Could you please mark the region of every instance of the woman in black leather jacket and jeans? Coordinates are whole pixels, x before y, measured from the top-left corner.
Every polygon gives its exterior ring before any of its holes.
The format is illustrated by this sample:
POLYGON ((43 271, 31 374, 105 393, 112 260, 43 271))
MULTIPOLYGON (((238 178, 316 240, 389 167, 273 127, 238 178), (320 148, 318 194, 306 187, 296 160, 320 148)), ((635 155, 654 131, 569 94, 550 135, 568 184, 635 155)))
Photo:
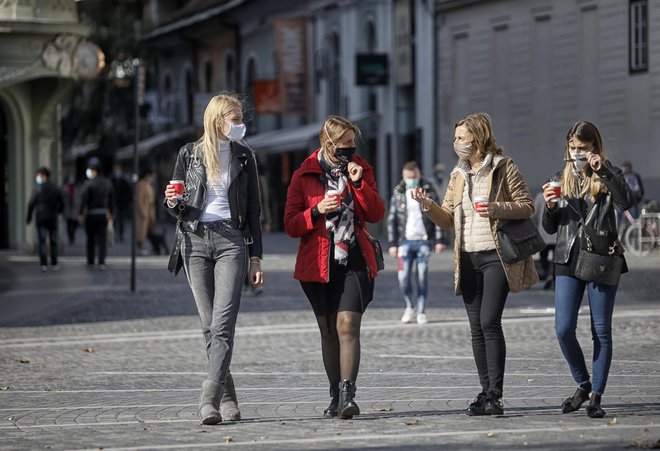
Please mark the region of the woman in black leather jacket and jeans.
POLYGON ((616 237, 615 205, 625 211, 634 203, 633 197, 620 169, 613 166, 605 157, 602 138, 596 126, 589 122, 578 122, 569 129, 564 154, 566 163, 564 169, 550 181, 561 182, 561 195, 559 199, 549 182, 543 186, 545 205, 542 222, 544 229, 551 234, 556 233, 556 245, 554 254, 556 279, 555 302, 555 328, 560 347, 578 387, 575 393, 561 404, 563 413, 575 412, 589 398, 589 404, 586 411, 590 418, 602 418, 606 413, 600 406, 612 359, 612 318, 619 274, 627 271, 621 246, 616 237), (612 234, 614 243, 611 247, 615 255, 622 259, 620 268, 610 268, 617 274, 609 274, 608 279, 616 281, 611 284, 585 281, 576 276, 576 263, 580 247, 580 234, 584 224, 594 229, 599 236, 612 234), (592 338, 594 345, 592 366, 593 380, 591 380, 582 350, 576 336, 577 319, 585 288, 589 299, 592 338))
POLYGON ((199 408, 199 414, 203 424, 216 424, 225 419, 240 420, 233 382, 229 370, 234 341, 235 326, 249 258, 249 277, 255 287, 263 284, 263 274, 261 270, 262 244, 258 177, 255 157, 250 150, 240 144, 245 133, 241 102, 233 95, 221 94, 212 98, 206 108, 204 116, 204 134, 200 140, 180 148, 172 179, 185 181, 184 196, 177 196, 173 185, 168 184, 165 193, 168 211, 177 218, 176 242, 170 258, 169 270, 176 273, 183 266, 199 312, 208 360, 208 375, 202 386, 199 408))

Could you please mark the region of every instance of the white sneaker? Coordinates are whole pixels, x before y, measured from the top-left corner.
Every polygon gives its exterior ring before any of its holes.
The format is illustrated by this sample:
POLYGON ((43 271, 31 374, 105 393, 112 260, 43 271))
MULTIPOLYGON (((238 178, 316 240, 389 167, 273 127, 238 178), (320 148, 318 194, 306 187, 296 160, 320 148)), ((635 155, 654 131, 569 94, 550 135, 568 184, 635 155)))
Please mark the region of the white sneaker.
POLYGON ((406 308, 402 317, 401 318, 401 322, 403 323, 407 323, 411 322, 414 317, 415 313, 414 309, 410 307, 406 307, 406 308))
POLYGON ((44 265, 41 265, 40 269, 42 273, 43 272, 47 272, 48 270, 48 266, 44 265))
POLYGON ((421 325, 426 324, 428 323, 428 319, 426 314, 425 313, 421 313, 417 315, 417 324, 421 325))

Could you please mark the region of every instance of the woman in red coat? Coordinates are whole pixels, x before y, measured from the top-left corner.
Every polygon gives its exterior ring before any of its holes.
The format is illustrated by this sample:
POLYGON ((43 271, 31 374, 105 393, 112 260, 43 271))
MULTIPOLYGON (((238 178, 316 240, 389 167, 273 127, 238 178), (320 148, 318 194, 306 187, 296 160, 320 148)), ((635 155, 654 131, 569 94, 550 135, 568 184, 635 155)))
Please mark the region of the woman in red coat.
POLYGON ((323 415, 329 417, 340 416, 347 419, 359 414, 359 409, 353 399, 360 358, 360 329, 362 315, 373 296, 374 280, 377 274, 375 255, 365 228, 367 223, 381 222, 384 214, 384 205, 378 193, 372 166, 355 154, 355 140, 360 130, 350 120, 331 115, 324 123, 319 135, 321 147, 308 157, 294 173, 288 192, 284 216, 285 229, 290 236, 300 238, 294 276, 299 281, 313 309, 321 333, 323 362, 330 384, 331 403, 323 415))

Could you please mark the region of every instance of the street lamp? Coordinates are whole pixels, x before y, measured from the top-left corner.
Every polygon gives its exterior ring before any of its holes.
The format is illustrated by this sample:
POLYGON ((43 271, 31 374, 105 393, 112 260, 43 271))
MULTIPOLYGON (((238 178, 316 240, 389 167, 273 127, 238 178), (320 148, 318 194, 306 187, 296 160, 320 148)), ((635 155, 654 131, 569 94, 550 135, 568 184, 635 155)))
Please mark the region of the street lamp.
POLYGON ((134 129, 133 172, 132 178, 133 186, 133 218, 131 244, 131 266, 130 289, 134 293, 136 285, 136 237, 137 215, 136 189, 138 180, 139 168, 138 148, 140 121, 139 108, 144 102, 145 77, 144 66, 139 58, 122 58, 113 60, 110 66, 108 78, 112 81, 114 85, 120 88, 128 87, 133 80, 134 90, 134 116, 135 120, 134 129))

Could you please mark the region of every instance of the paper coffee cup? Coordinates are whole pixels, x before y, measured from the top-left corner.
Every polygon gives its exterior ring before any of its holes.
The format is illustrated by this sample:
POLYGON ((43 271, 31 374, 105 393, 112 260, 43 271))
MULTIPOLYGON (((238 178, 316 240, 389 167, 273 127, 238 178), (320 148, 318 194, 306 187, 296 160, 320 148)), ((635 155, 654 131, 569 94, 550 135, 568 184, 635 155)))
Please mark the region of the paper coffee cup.
POLYGON ((553 202, 559 202, 561 199, 561 183, 557 181, 552 181, 554 182, 549 182, 549 185, 552 189, 553 194, 553 198, 550 200, 553 202))
POLYGON ((332 189, 334 190, 329 190, 325 193, 325 197, 329 198, 334 197, 338 200, 336 201, 341 201, 341 191, 332 189))
POLYGON ((184 181, 182 180, 170 180, 169 184, 174 187, 176 196, 180 196, 183 195, 184 191, 184 181))
POLYGON ((486 208, 487 208, 488 202, 488 198, 485 196, 474 196, 473 200, 474 206, 474 210, 477 212, 486 208))

